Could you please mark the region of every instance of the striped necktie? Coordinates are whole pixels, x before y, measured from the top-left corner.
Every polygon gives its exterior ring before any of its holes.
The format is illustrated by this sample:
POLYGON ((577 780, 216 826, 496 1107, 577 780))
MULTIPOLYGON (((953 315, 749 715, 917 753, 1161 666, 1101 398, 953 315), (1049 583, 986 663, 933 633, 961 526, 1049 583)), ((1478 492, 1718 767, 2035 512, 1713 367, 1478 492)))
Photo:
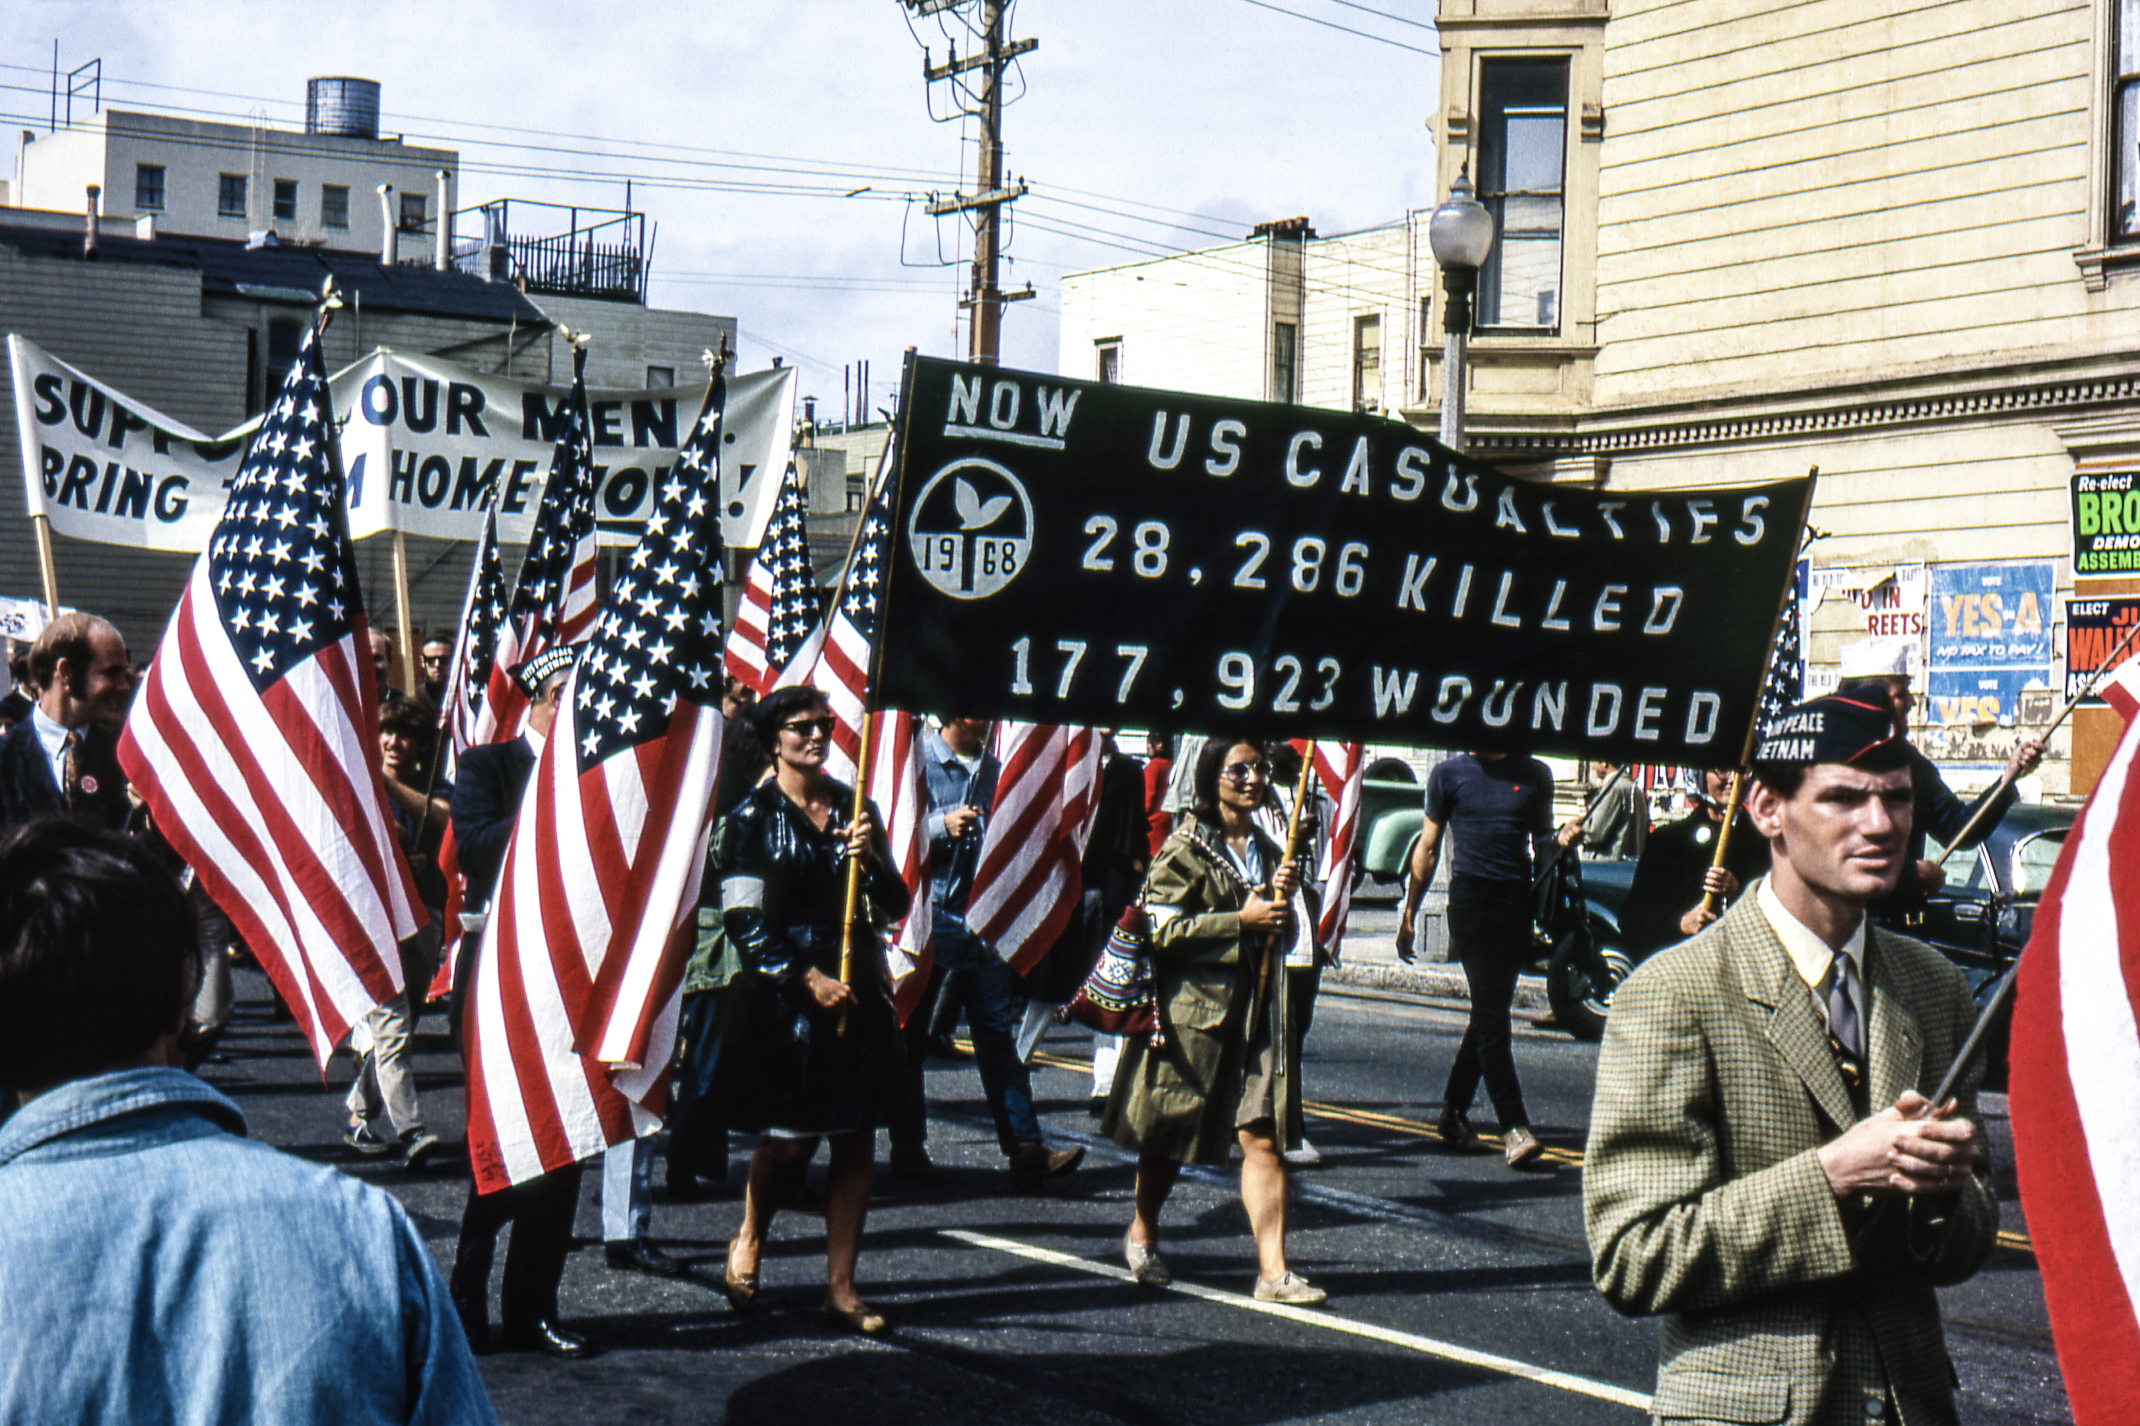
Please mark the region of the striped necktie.
POLYGON ((1856 979, 1850 956, 1846 952, 1836 951, 1825 979, 1830 1031, 1840 1045, 1854 1057, 1862 1054, 1862 1040, 1856 990, 1856 979))

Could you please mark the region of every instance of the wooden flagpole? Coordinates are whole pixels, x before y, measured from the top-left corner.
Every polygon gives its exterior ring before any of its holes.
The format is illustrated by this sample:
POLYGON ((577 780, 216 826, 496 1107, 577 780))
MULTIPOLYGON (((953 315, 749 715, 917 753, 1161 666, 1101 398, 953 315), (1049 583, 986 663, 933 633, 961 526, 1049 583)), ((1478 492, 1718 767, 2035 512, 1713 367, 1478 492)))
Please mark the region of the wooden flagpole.
MULTIPOLYGON (((1310 739, 1304 755, 1294 800, 1288 820, 1285 861, 1297 861, 1305 819, 1303 813, 1314 780, 1313 767, 1316 744, 1310 739)), ((1258 977, 1258 1000, 1268 986, 1272 961, 1282 958, 1276 951, 1284 942, 1283 932, 1273 932, 1266 938, 1264 955, 1259 966, 1258 977)))
MULTIPOLYGON (((860 857, 849 855, 846 869, 839 976, 842 983, 852 988, 854 976, 854 952, 855 924, 860 911, 862 862, 860 857)), ((857 772, 848 826, 851 832, 866 814, 873 725, 871 713, 865 700, 856 762, 857 772)), ((836 1033, 842 1037, 847 1033, 848 1016, 844 1011, 839 1019, 836 1033)))
POLYGON ((57 587, 56 572, 49 516, 40 512, 32 516, 36 538, 43 589, 48 619, 56 620, 61 615, 57 587))

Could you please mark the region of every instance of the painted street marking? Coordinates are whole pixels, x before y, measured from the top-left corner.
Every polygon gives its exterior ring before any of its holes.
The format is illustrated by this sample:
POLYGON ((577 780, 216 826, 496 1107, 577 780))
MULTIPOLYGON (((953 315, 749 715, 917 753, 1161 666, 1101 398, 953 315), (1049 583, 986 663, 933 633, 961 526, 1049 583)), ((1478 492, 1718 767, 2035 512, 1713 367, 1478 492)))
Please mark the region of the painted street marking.
MULTIPOLYGON (((1254 1297, 1175 1280, 1166 1290, 1324 1330, 1371 1340, 1646 1412, 1651 1408, 1651 1396, 1617 1386, 1314 1309, 1258 1301, 1254 1297)), ((1001 1238, 963 1230, 943 1229, 940 1235, 965 1243, 1014 1256, 1124 1282, 1133 1281, 1128 1269, 1001 1238)))

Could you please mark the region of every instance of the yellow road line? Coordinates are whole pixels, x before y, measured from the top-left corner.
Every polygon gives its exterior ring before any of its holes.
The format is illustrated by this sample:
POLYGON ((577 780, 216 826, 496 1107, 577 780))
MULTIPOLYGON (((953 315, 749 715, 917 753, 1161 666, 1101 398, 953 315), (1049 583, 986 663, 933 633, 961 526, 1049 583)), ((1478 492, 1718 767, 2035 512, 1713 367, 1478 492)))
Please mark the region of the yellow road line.
MULTIPOLYGON (((1303 1112, 1312 1117, 1355 1124, 1420 1138, 1439 1139, 1438 1129, 1431 1124, 1381 1112, 1357 1109, 1323 1102, 1303 1100, 1303 1112)), ((1040 1052, 1034 1055, 1033 1061, 1053 1067, 1090 1074, 1091 1060, 1040 1052)), ((1996 1237, 1999 1246, 2018 1251, 2033 1253, 2033 1243, 2026 1234, 2003 1229, 1996 1237)), ((1540 1157, 1547 1161, 1580 1167, 1585 1160, 1581 1151, 1561 1149, 1547 1146, 1540 1157)), ((1483 1142, 1499 1147, 1503 1143, 1499 1135, 1480 1133, 1483 1142)))
MULTIPOLYGON (((1165 1290, 1331 1332, 1367 1339, 1647 1412, 1652 1399, 1646 1394, 1598 1381, 1319 1310, 1259 1301, 1251 1296, 1175 1281, 1165 1290)), ((1034 1261, 1125 1282, 1133 1279, 1126 1269, 1010 1240, 957 1229, 942 1229, 940 1234, 958 1241, 1034 1261)))

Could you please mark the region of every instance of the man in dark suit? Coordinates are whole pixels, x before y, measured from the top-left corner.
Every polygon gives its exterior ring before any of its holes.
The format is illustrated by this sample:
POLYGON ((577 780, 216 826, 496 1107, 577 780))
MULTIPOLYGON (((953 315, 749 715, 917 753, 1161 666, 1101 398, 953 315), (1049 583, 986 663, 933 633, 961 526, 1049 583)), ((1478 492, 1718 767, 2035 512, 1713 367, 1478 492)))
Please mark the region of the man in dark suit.
MULTIPOLYGON (((565 1358, 592 1357, 599 1349, 585 1337, 558 1324, 557 1293, 571 1244, 572 1225, 580 1194, 582 1165, 574 1164, 488 1195, 470 1187, 448 1289, 471 1342, 480 1352, 488 1341, 488 1290, 497 1234, 509 1221, 513 1226, 501 1288, 504 1346, 565 1358)), ((453 836, 466 884, 465 904, 472 914, 489 906, 526 786, 552 728, 577 648, 549 648, 514 671, 530 700, 525 734, 506 742, 471 748, 459 759, 451 804, 453 836)), ((471 931, 463 935, 453 992, 456 1011, 473 980, 482 933, 471 931)))
POLYGON ((1929 1104, 1975 1019, 1962 975, 1931 947, 1869 923, 1865 908, 1905 874, 1913 799, 1909 759, 1884 702, 1832 695, 1781 714, 1756 754, 1748 817, 1772 849, 1772 869, 1716 923, 1644 963, 1617 989, 1600 1059, 1583 1193, 1595 1284, 1619 1311, 1664 1316, 1654 1412, 1659 1418, 1783 1422, 1796 1426, 1919 1426, 1956 1421, 1952 1376, 1934 1290, 1972 1276, 1993 1250, 1999 1209, 1980 1150, 1975 1101, 1980 1065, 1961 1075, 1950 1103, 1929 1104))
POLYGON ((116 756, 117 739, 135 688, 126 642, 112 624, 77 610, 50 622, 30 649, 28 674, 40 693, 29 714, 0 740, 0 829, 57 811, 82 814, 113 830, 123 827, 129 812, 127 782, 116 756))

